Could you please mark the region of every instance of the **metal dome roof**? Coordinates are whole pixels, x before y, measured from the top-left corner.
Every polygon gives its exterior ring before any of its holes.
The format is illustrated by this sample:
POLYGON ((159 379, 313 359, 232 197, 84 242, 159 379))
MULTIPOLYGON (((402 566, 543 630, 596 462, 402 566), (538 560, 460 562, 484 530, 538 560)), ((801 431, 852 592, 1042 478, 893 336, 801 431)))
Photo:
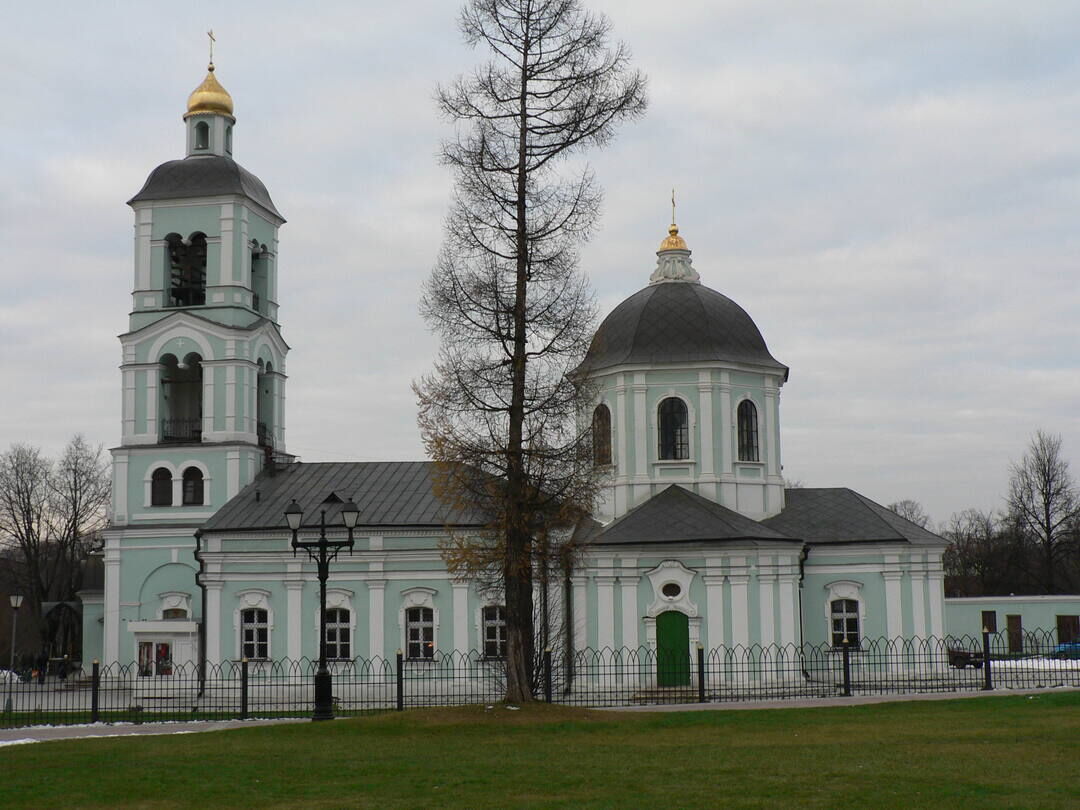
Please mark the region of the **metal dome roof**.
POLYGON ((661 363, 724 361, 776 368, 787 378, 788 369, 771 355, 759 330, 745 310, 723 294, 697 283, 654 283, 626 299, 607 316, 595 334, 587 354, 577 373, 589 373, 625 364, 642 365, 661 363))
POLYGON ((232 195, 246 196, 273 214, 284 219, 275 207, 265 186, 260 179, 230 158, 217 156, 193 156, 164 163, 155 168, 148 177, 143 187, 127 204, 144 201, 232 195))

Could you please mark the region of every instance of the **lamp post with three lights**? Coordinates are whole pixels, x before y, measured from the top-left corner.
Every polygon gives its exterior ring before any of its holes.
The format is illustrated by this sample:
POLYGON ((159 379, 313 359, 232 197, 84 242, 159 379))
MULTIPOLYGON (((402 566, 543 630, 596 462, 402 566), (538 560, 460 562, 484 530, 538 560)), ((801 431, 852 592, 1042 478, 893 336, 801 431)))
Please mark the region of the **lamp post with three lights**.
POLYGON ((319 663, 314 682, 314 708, 312 720, 328 720, 333 718, 332 678, 326 664, 326 586, 330 564, 344 548, 352 551, 354 545, 353 532, 359 517, 359 510, 351 498, 341 509, 341 516, 348 535, 348 540, 330 540, 326 534, 326 511, 321 509, 318 540, 302 541, 297 538, 302 522, 303 510, 294 498, 284 513, 292 535, 292 546, 294 557, 298 549, 304 550, 317 565, 318 577, 320 585, 320 612, 319 663))

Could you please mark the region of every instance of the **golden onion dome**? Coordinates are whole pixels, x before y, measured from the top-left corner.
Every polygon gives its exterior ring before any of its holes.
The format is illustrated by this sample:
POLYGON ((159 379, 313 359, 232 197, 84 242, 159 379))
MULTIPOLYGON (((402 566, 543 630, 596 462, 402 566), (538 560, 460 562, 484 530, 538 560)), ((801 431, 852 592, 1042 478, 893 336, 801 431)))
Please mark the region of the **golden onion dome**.
POLYGON ((659 251, 672 250, 688 250, 687 243, 679 234, 678 226, 673 222, 668 229, 668 236, 660 243, 659 251))
POLYGON ((229 94, 218 81, 214 74, 214 66, 212 62, 208 66, 208 72, 206 77, 203 81, 189 96, 187 110, 184 119, 194 115, 207 113, 224 115, 232 117, 234 108, 233 101, 229 94))

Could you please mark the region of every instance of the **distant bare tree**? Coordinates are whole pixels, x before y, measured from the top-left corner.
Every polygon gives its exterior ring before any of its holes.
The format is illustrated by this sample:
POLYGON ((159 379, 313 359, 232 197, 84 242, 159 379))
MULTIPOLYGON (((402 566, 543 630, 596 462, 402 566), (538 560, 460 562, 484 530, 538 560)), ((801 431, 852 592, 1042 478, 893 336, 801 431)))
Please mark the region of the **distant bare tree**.
POLYGON ((923 528, 929 528, 931 520, 929 516, 920 503, 912 499, 906 499, 889 504, 887 508, 909 521, 923 528))
POLYGON ((12 548, 18 561, 20 587, 28 598, 28 606, 42 633, 44 646, 56 638, 63 648, 79 630, 71 625, 71 613, 59 612, 57 621, 42 621, 42 603, 72 601, 81 586, 81 564, 104 524, 110 493, 108 464, 102 459, 102 447, 92 448, 81 435, 75 435, 55 462, 45 457, 38 448, 18 443, 0 455, 0 542, 12 548))
POLYGON ((578 268, 578 248, 596 225, 601 195, 588 168, 567 179, 555 171, 566 158, 611 141, 618 123, 641 116, 646 105, 643 76, 630 68, 626 47, 609 43, 609 21, 583 10, 578 0, 469 0, 459 22, 467 43, 484 47, 491 61, 437 91, 439 110, 458 126, 457 137, 443 145, 443 159, 455 172, 455 190, 441 251, 420 303, 425 319, 443 340, 433 373, 416 382, 422 438, 440 473, 440 493, 456 507, 479 509, 490 519, 488 532, 456 540, 445 556, 458 574, 497 566, 501 576, 507 619, 507 699, 516 702, 531 700, 530 662, 534 660, 533 541, 541 525, 551 529, 571 523, 589 510, 595 491, 589 430, 574 420, 590 396, 568 376, 583 356, 592 333, 596 305, 578 268))
POLYGON ((1028 540, 1039 552, 1042 587, 1045 593, 1056 593, 1063 583, 1056 580, 1055 571, 1059 566, 1066 568, 1073 553, 1076 537, 1073 529, 1080 520, 1080 499, 1075 482, 1069 471, 1069 464, 1061 454, 1061 437, 1038 430, 1033 437, 1022 460, 1011 465, 1011 476, 1007 500, 1009 514, 1028 540))

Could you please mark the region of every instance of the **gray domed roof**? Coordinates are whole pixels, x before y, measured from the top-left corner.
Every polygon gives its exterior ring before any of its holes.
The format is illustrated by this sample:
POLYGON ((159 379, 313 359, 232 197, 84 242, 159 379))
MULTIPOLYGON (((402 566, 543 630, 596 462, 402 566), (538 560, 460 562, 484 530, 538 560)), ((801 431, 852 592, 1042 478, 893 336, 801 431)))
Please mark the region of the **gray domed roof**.
POLYGON ((195 156, 163 163, 151 172, 143 187, 127 204, 144 201, 216 196, 237 194, 247 197, 278 217, 284 219, 275 207, 265 186, 257 177, 230 158, 218 156, 195 156))
POLYGON ((787 378, 788 369, 771 355, 759 330, 745 310, 729 298, 699 283, 674 282, 652 284, 626 299, 607 316, 595 334, 585 359, 578 369, 578 373, 591 372, 625 364, 648 364, 682 362, 727 361, 775 368, 787 378))

